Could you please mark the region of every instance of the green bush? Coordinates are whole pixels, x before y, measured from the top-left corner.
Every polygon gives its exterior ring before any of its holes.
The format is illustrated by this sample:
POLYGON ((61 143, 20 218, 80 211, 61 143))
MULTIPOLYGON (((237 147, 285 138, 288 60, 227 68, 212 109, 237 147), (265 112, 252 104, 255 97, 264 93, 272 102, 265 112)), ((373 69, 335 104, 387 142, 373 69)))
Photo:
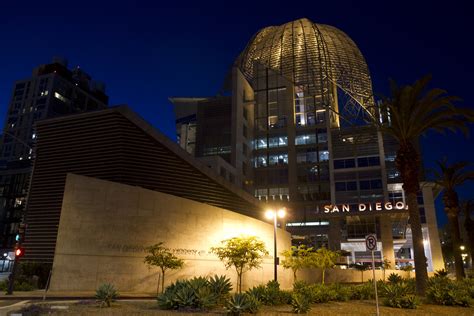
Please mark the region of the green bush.
POLYGON ((108 308, 109 307, 111 306, 111 302, 118 296, 118 292, 117 291, 113 285, 109 283, 105 283, 101 285, 100 285, 98 289, 96 291, 96 297, 99 302, 101 307, 104 307, 105 304, 108 308))
POLYGON ((454 282, 447 278, 435 278, 429 278, 428 288, 426 294, 428 300, 432 303, 440 305, 455 306, 460 306, 469 307, 471 304, 471 293, 469 293, 469 288, 464 285, 462 281, 460 282, 454 282))
POLYGON ((381 296, 385 297, 383 301, 384 305, 397 308, 402 308, 415 309, 420 303, 416 296, 412 293, 410 287, 412 285, 407 282, 402 282, 400 283, 394 283, 382 284, 381 289, 381 296))
POLYGON ((375 297, 375 293, 373 283, 368 282, 361 284, 352 286, 351 289, 351 299, 358 300, 363 300, 374 299, 375 297))
POLYGON ((397 274, 393 273, 391 273, 388 278, 389 279, 387 279, 389 283, 393 284, 400 283, 403 281, 403 278, 397 274))
POLYGON ((229 278, 228 278, 224 275, 220 276, 216 275, 213 277, 209 278, 209 286, 212 292, 217 295, 219 300, 222 300, 226 298, 232 290, 232 284, 229 278))
POLYGON ((266 286, 262 285, 255 286, 250 289, 246 291, 247 294, 252 296, 259 300, 262 304, 267 305, 274 305, 289 304, 291 301, 291 292, 287 291, 280 290, 280 286, 278 282, 273 281, 269 281, 266 286))
POLYGON ((434 277, 441 278, 449 277, 448 276, 448 271, 444 269, 439 269, 434 272, 434 277))
POLYGON ((157 301, 160 308, 164 309, 207 310, 215 306, 219 303, 224 303, 228 297, 230 292, 232 289, 230 279, 224 276, 218 276, 216 275, 208 279, 204 277, 197 277, 187 280, 179 280, 167 287, 164 292, 157 297, 157 301))
POLYGON ((237 316, 243 313, 255 313, 258 311, 260 303, 255 297, 246 293, 241 294, 237 293, 228 300, 225 307, 228 312, 228 314, 237 316))
POLYGON ((298 291, 302 289, 307 287, 308 285, 308 283, 307 282, 298 280, 299 281, 295 281, 293 285, 293 291, 298 291))
POLYGON ((329 286, 330 291, 331 301, 346 301, 350 300, 352 294, 351 289, 349 286, 342 285, 338 283, 336 283, 329 286))
POLYGON ((311 308, 311 303, 308 297, 300 293, 294 293, 292 296, 291 304, 292 306, 292 310, 294 313, 301 314, 309 312, 311 308))
MULTIPOLYGON (((24 278, 20 279, 16 279, 14 285, 14 291, 32 291, 36 289, 36 287, 31 282, 24 278)), ((8 288, 9 283, 8 279, 0 282, 0 291, 2 291, 6 292, 8 288)))

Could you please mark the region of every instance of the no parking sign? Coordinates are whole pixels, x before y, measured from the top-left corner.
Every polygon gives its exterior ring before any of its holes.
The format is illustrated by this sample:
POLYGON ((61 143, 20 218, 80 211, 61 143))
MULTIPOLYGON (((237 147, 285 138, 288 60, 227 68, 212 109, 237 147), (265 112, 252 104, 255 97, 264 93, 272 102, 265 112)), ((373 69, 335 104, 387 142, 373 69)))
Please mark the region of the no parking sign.
POLYGON ((371 234, 366 236, 365 241, 367 251, 376 251, 377 249, 377 238, 375 234, 371 234))

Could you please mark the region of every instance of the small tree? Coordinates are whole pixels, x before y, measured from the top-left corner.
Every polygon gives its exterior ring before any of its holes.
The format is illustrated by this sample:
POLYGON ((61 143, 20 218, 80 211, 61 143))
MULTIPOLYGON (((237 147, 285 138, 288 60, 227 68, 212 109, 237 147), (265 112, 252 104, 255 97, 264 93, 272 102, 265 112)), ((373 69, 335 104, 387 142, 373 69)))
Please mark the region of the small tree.
POLYGON ((293 271, 294 281, 297 282, 297 271, 303 268, 310 266, 311 257, 314 252, 312 247, 308 248, 304 245, 300 245, 297 247, 292 245, 291 249, 283 251, 282 254, 284 258, 282 262, 282 266, 286 269, 290 269, 293 271))
POLYGON ((222 246, 218 247, 212 247, 211 250, 224 264, 227 270, 232 267, 236 270, 237 276, 237 289, 239 293, 241 293, 242 287, 242 277, 243 273, 252 269, 260 267, 264 256, 269 254, 265 247, 264 243, 254 236, 250 236, 248 237, 235 237, 221 241, 222 246))
POLYGON ((368 265, 364 263, 360 264, 355 264, 354 267, 359 271, 361 271, 361 280, 363 284, 364 281, 364 276, 363 278, 364 271, 368 270, 368 265))
MULTIPOLYGON (((161 268, 161 292, 165 291, 164 290, 165 278, 165 272, 168 270, 176 270, 182 268, 184 264, 183 260, 175 256, 168 248, 164 247, 162 242, 151 246, 145 249, 149 254, 145 257, 144 261, 147 265, 161 268)), ((157 292, 158 292, 159 282, 158 280, 157 292)))
POLYGON ((391 261, 386 258, 384 258, 382 263, 382 267, 381 265, 383 272, 383 280, 385 281, 386 277, 385 279, 385 272, 387 269, 391 269, 391 261))
POLYGON ((326 269, 335 267, 337 261, 340 256, 340 253, 336 251, 332 251, 324 247, 322 247, 317 250, 312 257, 311 261, 314 266, 320 268, 322 271, 322 284, 326 283, 325 282, 325 273, 326 269))

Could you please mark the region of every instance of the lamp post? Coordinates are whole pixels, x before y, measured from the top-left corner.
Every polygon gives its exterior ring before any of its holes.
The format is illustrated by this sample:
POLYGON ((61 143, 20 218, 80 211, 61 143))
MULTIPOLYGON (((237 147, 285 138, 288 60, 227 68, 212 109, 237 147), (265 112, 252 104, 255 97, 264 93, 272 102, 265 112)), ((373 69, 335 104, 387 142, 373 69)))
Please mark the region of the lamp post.
POLYGON ((268 219, 273 219, 274 225, 274 281, 277 281, 277 267, 279 263, 279 259, 277 256, 277 217, 282 218, 286 215, 286 211, 285 208, 282 208, 278 210, 270 209, 268 209, 265 214, 268 219))

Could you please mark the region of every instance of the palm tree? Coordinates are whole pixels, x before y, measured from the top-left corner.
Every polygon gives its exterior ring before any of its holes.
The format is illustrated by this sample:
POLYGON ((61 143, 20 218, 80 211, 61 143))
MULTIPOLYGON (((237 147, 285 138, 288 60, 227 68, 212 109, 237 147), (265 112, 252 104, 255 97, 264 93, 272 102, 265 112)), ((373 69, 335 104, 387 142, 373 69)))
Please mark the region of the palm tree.
POLYGON ((424 249, 417 194, 420 190, 419 181, 420 177, 421 159, 416 144, 420 136, 431 130, 439 132, 460 130, 466 133, 468 131, 467 122, 474 122, 474 111, 455 107, 452 103, 459 98, 446 95, 446 91, 439 89, 433 89, 425 92, 427 85, 432 77, 428 75, 411 85, 398 87, 395 82, 391 81, 391 97, 383 99, 379 109, 383 113, 388 114, 386 120, 381 122, 378 116, 373 115, 370 120, 374 124, 386 135, 395 139, 399 146, 395 162, 401 176, 406 197, 410 221, 409 221, 412 233, 416 279, 417 294, 424 295, 427 284, 427 264, 424 249))
POLYGON ((440 170, 434 170, 434 174, 435 178, 434 182, 440 186, 443 190, 443 199, 444 209, 447 215, 453 243, 453 250, 455 265, 456 278, 459 280, 465 277, 463 262, 461 254, 461 242, 458 216, 460 211, 458 195, 457 196, 456 188, 469 180, 474 180, 474 171, 467 171, 466 167, 470 166, 468 162, 459 162, 449 165, 446 158, 443 161, 437 161, 440 170))

